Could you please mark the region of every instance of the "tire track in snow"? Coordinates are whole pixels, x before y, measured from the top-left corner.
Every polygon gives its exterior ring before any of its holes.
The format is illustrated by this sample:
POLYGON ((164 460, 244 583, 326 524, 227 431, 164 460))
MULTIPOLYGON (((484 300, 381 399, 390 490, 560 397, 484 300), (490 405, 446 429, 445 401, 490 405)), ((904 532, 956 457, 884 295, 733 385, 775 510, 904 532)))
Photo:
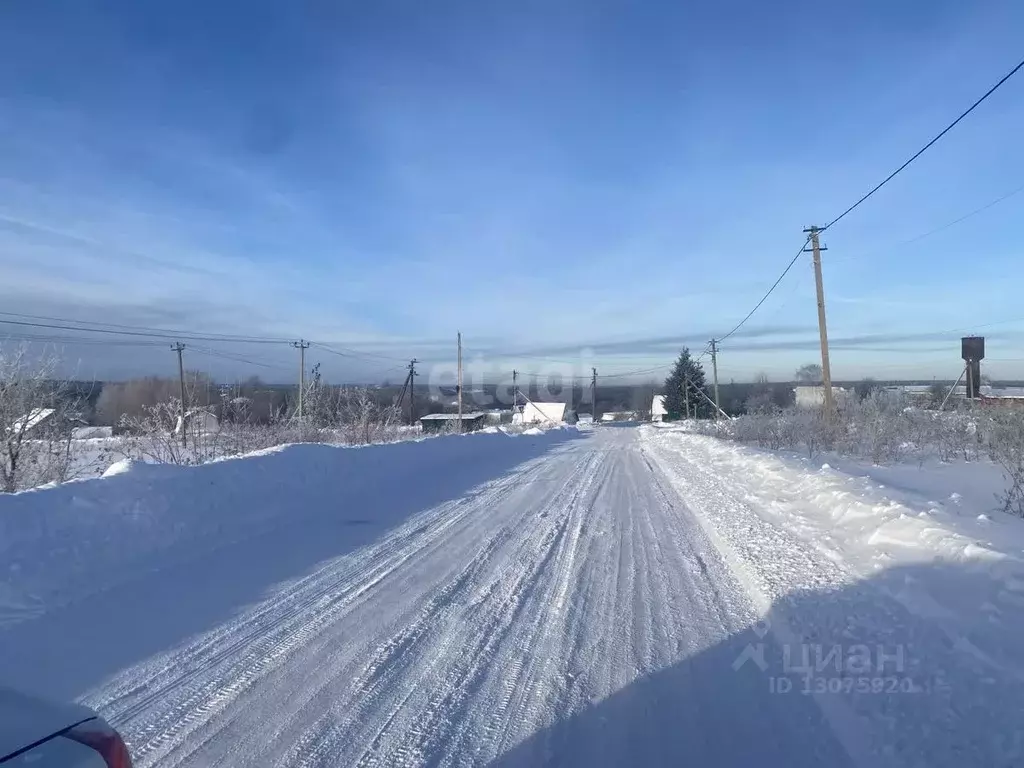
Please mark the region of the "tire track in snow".
POLYGON ((113 681, 100 692, 128 719, 118 723, 133 745, 145 745, 139 767, 210 766, 473 765, 531 765, 572 763, 576 765, 671 764, 683 753, 698 759, 716 754, 705 739, 705 723, 713 736, 745 722, 794 723, 764 711, 765 700, 735 685, 727 667, 705 664, 694 673, 686 662, 744 624, 751 610, 680 501, 641 453, 634 429, 607 428, 546 454, 464 497, 419 514, 375 544, 327 564, 220 628, 113 681), (605 719, 592 716, 625 695, 634 704, 605 719))
POLYGON ((475 497, 458 499, 410 520, 381 543, 355 555, 344 556, 291 585, 285 591, 236 620, 156 662, 156 671, 128 673, 126 682, 114 681, 108 692, 100 691, 89 698, 89 703, 104 710, 129 741, 138 766, 150 765, 169 753, 191 733, 229 705, 235 698, 323 629, 337 620, 408 560, 443 540, 453 526, 509 491, 514 478, 505 477, 488 485, 475 497))
MULTIPOLYGON (((365 748, 345 762, 360 765, 414 765, 444 737, 453 721, 452 710, 472 692, 472 681, 481 674, 517 616, 534 585, 535 577, 544 567, 564 533, 575 501, 585 488, 595 456, 587 454, 543 505, 542 513, 532 509, 520 523, 521 529, 506 558, 456 615, 447 617, 449 626, 444 627, 429 658, 421 658, 411 680, 391 679, 383 695, 401 686, 405 693, 395 698, 379 713, 365 748), (400 732, 404 738, 395 743, 391 731, 400 732)), ((349 736, 352 724, 381 702, 371 699, 359 707, 359 711, 339 721, 328 717, 303 738, 283 761, 284 765, 305 767, 337 764, 339 751, 349 736)))

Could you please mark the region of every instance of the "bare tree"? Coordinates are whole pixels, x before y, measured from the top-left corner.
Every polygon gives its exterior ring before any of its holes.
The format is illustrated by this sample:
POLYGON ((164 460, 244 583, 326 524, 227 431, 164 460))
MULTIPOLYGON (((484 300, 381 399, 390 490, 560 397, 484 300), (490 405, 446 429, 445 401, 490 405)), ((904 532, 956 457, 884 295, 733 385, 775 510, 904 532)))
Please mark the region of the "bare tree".
POLYGON ((394 439, 396 429, 401 423, 401 414, 398 408, 392 405, 382 405, 378 403, 371 389, 367 387, 348 387, 341 390, 341 415, 342 433, 346 442, 364 444, 380 440, 394 439))
POLYGON ((67 381, 57 375, 60 359, 45 351, 38 357, 31 355, 28 347, 23 345, 14 349, 0 349, 0 427, 2 458, 0 465, 0 485, 4 492, 12 492, 49 482, 59 482, 67 479, 71 468, 71 441, 79 404, 67 381))

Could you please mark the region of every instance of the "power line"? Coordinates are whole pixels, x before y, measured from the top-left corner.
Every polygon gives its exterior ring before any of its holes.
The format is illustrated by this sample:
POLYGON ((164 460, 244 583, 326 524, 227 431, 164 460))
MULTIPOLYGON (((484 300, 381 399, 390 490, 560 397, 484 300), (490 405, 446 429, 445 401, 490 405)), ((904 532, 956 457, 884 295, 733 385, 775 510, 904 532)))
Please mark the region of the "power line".
POLYGON ((768 290, 742 320, 727 333, 719 337, 716 337, 716 341, 722 341, 729 338, 739 330, 765 302, 778 286, 792 268, 803 252, 810 239, 809 234, 808 236, 777 279, 768 290))
POLYGON ((366 359, 379 359, 387 361, 399 361, 406 362, 401 358, 369 352, 364 352, 346 347, 317 342, 313 342, 312 346, 316 348, 341 357, 354 357, 366 359))
POLYGON ((878 184, 825 226, 819 230, 819 233, 828 230, 867 200, 912 163, 973 111, 1024 66, 1024 60, 1022 60, 953 121, 878 184))
POLYGON ((231 361, 244 363, 250 365, 267 369, 286 370, 291 370, 283 365, 267 363, 254 360, 219 350, 215 350, 210 348, 192 345, 188 349, 210 357, 219 358, 231 361))
MULTIPOLYGON (((1024 59, 970 106, 953 121, 878 184, 825 226, 817 230, 819 234, 829 229, 866 201, 925 152, 990 96, 1011 77, 1024 67, 1024 59)), ((727 339, 746 323, 750 318, 765 302, 792 268, 810 241, 809 234, 797 252, 788 263, 783 271, 768 290, 742 320, 726 334, 716 339, 720 341, 727 339)))
POLYGON ((844 262, 856 258, 869 258, 891 248, 900 247, 914 243, 948 229, 969 219, 1024 191, 1024 184, 1015 189, 1000 196, 977 208, 951 221, 914 236, 883 247, 875 248, 860 256, 850 255, 829 259, 829 263, 844 262))
MULTIPOLYGON (((120 329, 135 335, 147 335, 140 333, 144 331, 157 338, 175 338, 187 336, 202 336, 204 340, 234 341, 248 343, 288 343, 289 339, 270 337, 261 337, 239 334, 206 333, 135 325, 130 325, 56 317, 52 316, 5 312, 0 312, 0 316, 36 321, 40 320, 63 324, 72 324, 65 329, 106 333, 113 333, 113 329, 120 329)), ((0 320, 4 324, 30 324, 23 322, 0 320)))
MULTIPOLYGON (((30 318, 23 320, 0 319, 0 325, 70 331, 85 333, 160 339, 182 339, 188 341, 203 341, 227 343, 262 344, 290 344, 291 340, 280 338, 196 332, 109 323, 94 322, 47 316, 29 315, 16 313, 0 312, 0 316, 30 318), (50 322, 36 322, 37 320, 54 321, 50 322)), ((353 350, 349 353, 341 352, 325 344, 315 343, 314 347, 338 356, 350 358, 397 360, 398 358, 353 350)), ((61 342, 81 344, 110 343, 94 339, 66 337, 61 342)), ((157 342, 152 342, 153 346, 163 346, 157 342)))
POLYGON ((903 241, 898 245, 906 245, 925 238, 952 227, 1018 194, 1024 190, 1024 185, 1021 186, 958 218, 943 225, 911 238, 903 241))
POLYGON ((141 347, 157 347, 163 349, 167 344, 162 341, 126 340, 106 339, 92 339, 67 336, 14 333, 3 335, 0 341, 19 341, 60 344, 73 344, 104 346, 141 347))
POLYGON ((29 327, 114 335, 151 338, 240 343, 279 344, 288 343, 284 340, 250 337, 235 337, 211 335, 205 335, 189 332, 162 331, 158 332, 107 329, 96 327, 84 327, 53 323, 44 323, 14 320, 0 320, 0 325, 12 325, 22 327, 29 327))

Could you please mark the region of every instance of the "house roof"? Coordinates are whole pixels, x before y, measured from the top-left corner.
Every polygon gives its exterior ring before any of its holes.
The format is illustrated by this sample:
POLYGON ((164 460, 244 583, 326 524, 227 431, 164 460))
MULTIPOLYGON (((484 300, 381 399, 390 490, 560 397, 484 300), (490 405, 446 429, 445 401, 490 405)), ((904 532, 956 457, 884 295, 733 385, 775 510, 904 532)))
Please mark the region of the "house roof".
POLYGON ((18 433, 30 430, 52 416, 57 411, 52 408, 34 408, 26 415, 16 420, 11 426, 13 432, 18 433))

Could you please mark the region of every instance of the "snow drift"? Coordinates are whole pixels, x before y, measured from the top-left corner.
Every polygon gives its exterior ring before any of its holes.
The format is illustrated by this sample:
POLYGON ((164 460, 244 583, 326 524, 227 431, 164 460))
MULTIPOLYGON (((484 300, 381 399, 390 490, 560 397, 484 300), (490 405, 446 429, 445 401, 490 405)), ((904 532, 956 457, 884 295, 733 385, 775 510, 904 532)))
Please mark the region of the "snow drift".
POLYGON ((0 624, 28 615, 25 605, 48 606, 67 603, 115 585, 133 573, 166 565, 169 559, 197 556, 232 541, 257 535, 282 524, 301 525, 327 507, 356 526, 387 526, 434 501, 444 500, 577 434, 566 429, 515 437, 499 434, 445 437, 422 441, 358 447, 296 444, 194 467, 118 462, 101 477, 0 497, 0 572, 4 572, 4 592, 0 597, 0 624))

